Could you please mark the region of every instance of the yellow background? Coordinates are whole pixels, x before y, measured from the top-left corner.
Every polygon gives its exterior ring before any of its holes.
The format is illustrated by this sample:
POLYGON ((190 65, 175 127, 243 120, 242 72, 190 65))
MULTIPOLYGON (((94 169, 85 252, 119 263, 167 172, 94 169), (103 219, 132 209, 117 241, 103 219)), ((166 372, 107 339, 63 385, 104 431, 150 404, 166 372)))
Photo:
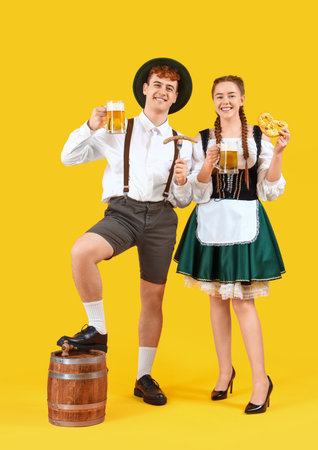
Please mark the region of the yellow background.
MULTIPOLYGON (((315 448, 314 418, 317 412, 317 295, 316 290, 317 232, 317 140, 316 21, 313 1, 291 2, 270 0, 266 2, 238 1, 217 2, 145 1, 134 2, 86 1, 23 2, 8 2, 2 10, 1 131, 2 192, 1 297, 1 438, 7 448, 67 448, 71 446, 95 448, 187 449, 268 448, 315 448), (274 382, 271 406, 266 414, 249 417, 242 412, 251 395, 251 378, 249 365, 235 315, 233 319, 233 362, 237 372, 233 394, 227 401, 212 403, 209 399, 218 371, 209 320, 208 297, 200 291, 183 288, 183 276, 175 274, 176 264, 172 262, 164 303, 164 328, 153 372, 169 399, 166 406, 158 408, 147 405, 131 396, 137 368, 139 295, 137 254, 134 249, 101 266, 109 342, 109 392, 106 421, 101 425, 83 429, 56 428, 47 422, 46 385, 50 352, 56 350, 55 341, 61 334, 76 332, 87 319, 72 281, 70 265, 70 249, 76 238, 103 216, 104 206, 101 202, 101 183, 105 161, 74 167, 64 167, 60 161, 60 153, 69 133, 88 119, 94 107, 116 98, 125 99, 128 117, 140 112, 132 92, 132 82, 136 71, 147 59, 166 55, 180 61, 190 70, 194 85, 192 98, 186 107, 169 119, 172 126, 188 135, 211 125, 215 117, 210 92, 213 78, 227 74, 241 75, 247 84, 245 109, 249 123, 256 123, 259 113, 267 111, 289 123, 292 140, 284 155, 283 170, 287 183, 285 194, 278 201, 265 204, 280 245, 287 271, 282 280, 271 282, 271 297, 257 300, 264 336, 267 370, 274 382)), ((179 210, 178 239, 192 209, 179 210)))

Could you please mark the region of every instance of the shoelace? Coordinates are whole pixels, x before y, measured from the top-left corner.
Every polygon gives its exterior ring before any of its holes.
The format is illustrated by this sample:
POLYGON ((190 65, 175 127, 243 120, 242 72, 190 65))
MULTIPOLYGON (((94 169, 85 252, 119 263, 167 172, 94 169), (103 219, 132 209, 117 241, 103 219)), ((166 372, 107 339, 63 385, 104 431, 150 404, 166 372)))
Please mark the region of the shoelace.
POLYGON ((160 387, 158 383, 159 382, 156 382, 150 375, 146 377, 143 381, 146 386, 147 384, 147 387, 152 387, 154 386, 158 388, 159 390, 160 388, 160 387))
POLYGON ((88 324, 84 324, 81 329, 80 334, 85 334, 86 331, 88 327, 88 324))

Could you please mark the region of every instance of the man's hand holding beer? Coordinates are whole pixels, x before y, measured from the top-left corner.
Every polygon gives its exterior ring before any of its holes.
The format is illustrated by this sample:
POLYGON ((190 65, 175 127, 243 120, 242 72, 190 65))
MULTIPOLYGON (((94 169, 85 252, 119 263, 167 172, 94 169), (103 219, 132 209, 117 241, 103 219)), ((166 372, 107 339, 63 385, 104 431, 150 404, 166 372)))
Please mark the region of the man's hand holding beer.
POLYGON ((106 117, 107 111, 106 107, 102 106, 101 107, 97 107, 93 109, 92 115, 88 121, 88 125, 91 130, 95 131, 101 128, 105 125, 106 121, 106 117))
POLYGON ((187 164, 185 160, 181 158, 178 158, 175 163, 174 170, 174 178, 177 184, 179 185, 183 185, 186 183, 187 179, 187 164))

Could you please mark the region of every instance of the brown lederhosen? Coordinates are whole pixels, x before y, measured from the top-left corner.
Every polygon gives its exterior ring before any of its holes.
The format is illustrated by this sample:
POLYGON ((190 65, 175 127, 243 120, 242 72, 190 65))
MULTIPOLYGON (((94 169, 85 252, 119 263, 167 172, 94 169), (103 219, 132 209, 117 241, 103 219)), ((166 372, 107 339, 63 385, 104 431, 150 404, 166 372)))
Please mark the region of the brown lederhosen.
MULTIPOLYGON (((103 219, 87 231, 101 236, 107 240, 114 250, 113 257, 136 245, 138 250, 140 267, 140 275, 143 280, 158 284, 165 284, 176 239, 177 216, 171 204, 167 199, 173 175, 174 165, 178 155, 177 141, 174 141, 175 149, 173 161, 163 195, 165 200, 154 202, 143 202, 132 199, 128 196, 129 190, 129 151, 134 119, 129 119, 125 138, 124 151, 124 181, 123 196, 111 198, 103 219)), ((173 136, 178 135, 173 129, 173 136)))

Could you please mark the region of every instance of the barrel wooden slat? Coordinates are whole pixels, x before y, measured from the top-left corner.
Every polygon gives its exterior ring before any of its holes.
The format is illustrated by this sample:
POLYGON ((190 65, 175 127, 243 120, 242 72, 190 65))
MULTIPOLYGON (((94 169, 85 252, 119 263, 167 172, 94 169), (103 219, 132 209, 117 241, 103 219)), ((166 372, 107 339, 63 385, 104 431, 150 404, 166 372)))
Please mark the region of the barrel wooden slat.
POLYGON ((49 370, 51 370, 55 372, 64 373, 85 373, 97 372, 103 370, 105 370, 105 361, 102 365, 102 363, 97 364, 93 364, 77 365, 77 367, 78 371, 74 372, 74 369, 75 365, 67 365, 55 363, 52 363, 52 370, 51 368, 51 364, 49 370))
POLYGON ((60 420, 72 422, 73 421, 83 421, 95 419, 105 416, 105 406, 101 408, 96 408, 88 410, 67 411, 59 409, 55 409, 49 408, 49 415, 51 419, 56 420, 60 420))
POLYGON ((51 424, 62 426, 89 426, 100 423, 104 420, 107 395, 107 371, 105 353, 95 350, 91 350, 87 352, 71 352, 68 357, 61 358, 61 351, 52 353, 49 369, 48 386, 48 402, 49 420, 51 424), (77 379, 68 379, 73 377, 77 379), (74 364, 71 363, 73 358, 74 364))

